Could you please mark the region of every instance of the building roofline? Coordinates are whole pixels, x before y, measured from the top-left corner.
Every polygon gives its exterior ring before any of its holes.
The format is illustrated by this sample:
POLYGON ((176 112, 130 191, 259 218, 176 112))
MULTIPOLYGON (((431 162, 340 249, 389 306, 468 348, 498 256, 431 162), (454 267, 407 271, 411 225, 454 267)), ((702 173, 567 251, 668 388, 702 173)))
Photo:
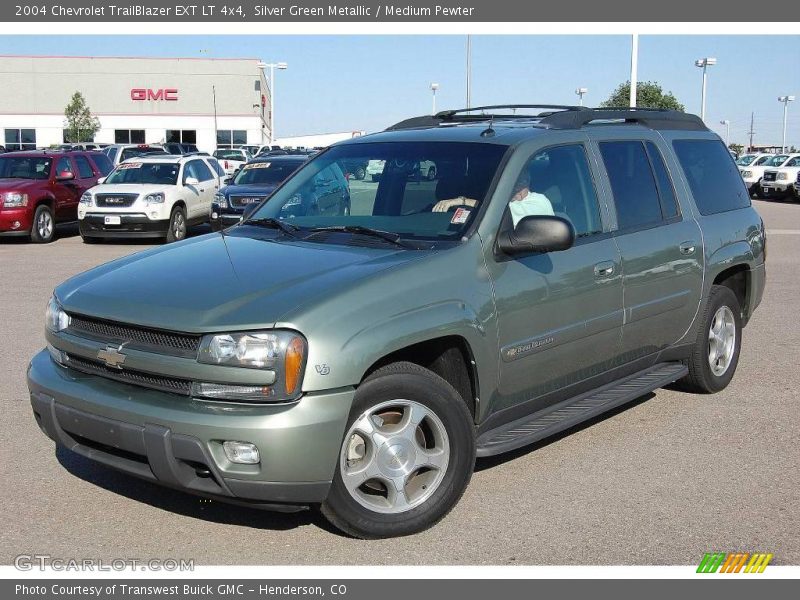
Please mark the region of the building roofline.
POLYGON ((0 59, 7 58, 32 59, 73 59, 114 60, 163 60, 208 61, 261 61, 261 59, 252 57, 229 58, 225 57, 214 58, 210 57, 170 57, 148 56, 103 56, 65 55, 22 55, 0 54, 0 59))

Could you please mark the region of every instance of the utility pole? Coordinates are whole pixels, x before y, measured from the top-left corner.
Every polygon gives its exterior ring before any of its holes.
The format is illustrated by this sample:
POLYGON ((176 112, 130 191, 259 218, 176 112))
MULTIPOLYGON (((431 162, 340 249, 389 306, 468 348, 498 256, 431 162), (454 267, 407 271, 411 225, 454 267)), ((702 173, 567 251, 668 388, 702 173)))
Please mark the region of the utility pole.
POLYGON ((750 129, 748 133, 750 137, 750 144, 748 150, 748 151, 752 152, 753 150, 753 138, 755 133, 754 128, 754 112, 751 112, 751 118, 750 129))
POLYGON ((466 43, 466 108, 471 108, 471 37, 468 33, 466 43))

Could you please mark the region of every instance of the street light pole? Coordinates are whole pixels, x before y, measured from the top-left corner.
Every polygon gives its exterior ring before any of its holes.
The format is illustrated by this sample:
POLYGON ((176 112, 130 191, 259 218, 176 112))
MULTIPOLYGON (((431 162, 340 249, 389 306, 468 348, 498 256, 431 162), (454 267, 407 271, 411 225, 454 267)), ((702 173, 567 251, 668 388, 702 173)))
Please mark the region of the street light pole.
POLYGON ((701 120, 705 121, 706 103, 707 77, 707 67, 715 65, 717 63, 717 59, 712 57, 705 57, 695 61, 695 66, 703 69, 702 80, 701 109, 701 120))
POLYGON ((724 125, 726 128, 726 132, 725 141, 726 147, 729 147, 730 143, 729 139, 730 127, 730 120, 725 119, 720 121, 720 124, 724 125))
POLYGON ((580 87, 575 89, 575 94, 579 96, 579 106, 583 106, 583 97, 587 92, 588 94, 588 88, 582 87, 580 87))
POLYGON ((635 108, 637 104, 638 71, 638 34, 632 34, 632 40, 631 61, 630 78, 629 107, 635 108))
POLYGON ((432 115, 436 115, 436 93, 439 88, 439 83, 430 83, 430 88, 432 91, 432 115))
POLYGON ((786 152, 786 146, 787 148, 786 140, 788 109, 788 103, 795 100, 795 96, 788 95, 786 96, 782 96, 777 99, 784 104, 783 115, 783 124, 782 147, 782 152, 786 152))
POLYGON ((468 33, 466 43, 466 108, 471 108, 471 37, 468 33))
POLYGON ((276 138, 274 124, 275 102, 275 88, 274 69, 285 70, 289 67, 286 62, 268 63, 259 62, 257 67, 263 70, 268 67, 270 68, 269 88, 270 92, 270 117, 269 121, 270 131, 270 144, 272 144, 276 138))

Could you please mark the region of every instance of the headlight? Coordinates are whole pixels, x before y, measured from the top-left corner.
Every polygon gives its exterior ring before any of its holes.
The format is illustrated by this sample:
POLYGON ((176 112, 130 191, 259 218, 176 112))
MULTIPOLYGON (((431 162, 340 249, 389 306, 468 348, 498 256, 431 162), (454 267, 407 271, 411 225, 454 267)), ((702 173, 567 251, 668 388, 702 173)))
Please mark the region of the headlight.
POLYGON ((741 173, 743 178, 746 179, 752 178, 752 171, 742 171, 741 173))
POLYGON ((80 204, 82 204, 88 206, 92 206, 93 202, 93 199, 92 194, 87 191, 83 193, 80 199, 80 204))
POLYGON ((217 203, 220 208, 227 208, 227 201, 224 194, 219 192, 215 194, 214 198, 214 202, 217 203))
POLYGON ((58 303, 55 297, 51 297, 46 310, 46 329, 55 333, 66 329, 70 323, 70 318, 58 303))
POLYGON ((144 201, 146 205, 157 204, 163 204, 165 199, 164 193, 152 193, 154 194, 149 194, 144 197, 144 201))
POLYGON ((275 374, 274 384, 266 386, 225 385, 221 384, 198 382, 193 386, 193 394, 202 397, 233 400, 262 402, 287 400, 296 397, 299 393, 306 355, 306 341, 296 332, 275 330, 267 332, 250 332, 208 335, 203 338, 199 350, 198 361, 202 363, 247 368, 268 370, 275 374))
POLYGON ((10 208, 25 207, 28 203, 28 195, 23 193, 15 192, 7 192, 4 197, 4 208, 10 208))
POLYGON ((777 178, 777 180, 787 180, 788 178, 788 174, 786 173, 778 173, 777 178))

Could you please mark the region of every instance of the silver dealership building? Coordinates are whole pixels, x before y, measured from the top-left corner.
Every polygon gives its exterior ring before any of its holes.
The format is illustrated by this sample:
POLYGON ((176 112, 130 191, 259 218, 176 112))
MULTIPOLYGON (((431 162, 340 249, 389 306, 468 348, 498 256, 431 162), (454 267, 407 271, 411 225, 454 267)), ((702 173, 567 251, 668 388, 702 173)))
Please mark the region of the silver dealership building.
POLYGON ((264 144, 270 142, 269 120, 270 92, 259 59, 100 57, 21 56, 0 56, 0 130, 0 144, 9 149, 31 149, 64 143, 64 110, 75 91, 81 92, 101 126, 93 141, 100 143, 149 143, 181 142, 196 144, 200 150, 211 152, 214 148, 243 144, 264 144))

